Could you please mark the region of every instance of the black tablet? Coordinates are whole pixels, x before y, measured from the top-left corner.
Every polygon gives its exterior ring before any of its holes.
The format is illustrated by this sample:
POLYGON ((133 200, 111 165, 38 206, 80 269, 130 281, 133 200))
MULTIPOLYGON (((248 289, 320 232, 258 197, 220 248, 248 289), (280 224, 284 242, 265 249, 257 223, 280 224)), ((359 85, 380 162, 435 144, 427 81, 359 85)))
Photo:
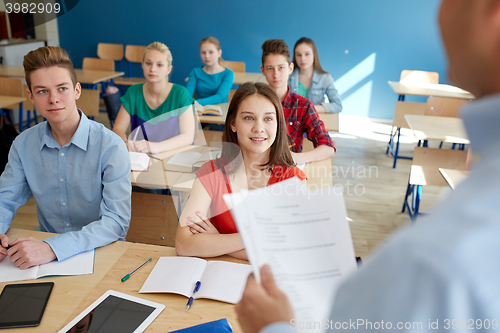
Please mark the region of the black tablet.
POLYGON ((5 286, 0 296, 0 328, 30 327, 39 325, 54 284, 53 282, 45 282, 43 283, 11 284, 5 286))

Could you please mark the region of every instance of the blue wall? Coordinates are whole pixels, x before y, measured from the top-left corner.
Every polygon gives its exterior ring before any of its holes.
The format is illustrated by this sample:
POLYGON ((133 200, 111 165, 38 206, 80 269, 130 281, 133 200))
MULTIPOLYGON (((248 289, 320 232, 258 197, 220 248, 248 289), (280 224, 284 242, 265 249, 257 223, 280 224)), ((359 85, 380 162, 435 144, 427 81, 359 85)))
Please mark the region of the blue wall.
MULTIPOLYGON (((246 62, 248 72, 260 72, 261 44, 268 38, 283 38, 292 49, 297 38, 307 36, 316 41, 323 67, 334 76, 343 100, 346 114, 392 119, 396 97, 386 81, 398 81, 402 69, 414 69, 437 71, 440 75, 440 82, 446 82, 446 65, 437 24, 438 0, 311 0, 307 1, 291 0, 255 0, 251 1, 231 0, 155 0, 143 1, 121 0, 91 1, 79 1, 75 8, 58 19, 61 46, 69 51, 76 67, 80 68, 83 57, 96 57, 96 47, 99 42, 145 45, 157 40, 166 43, 172 51, 174 68, 170 78, 172 82, 182 84, 191 69, 202 64, 199 56, 198 41, 207 36, 215 36, 220 40, 224 59, 246 62)), ((143 74, 138 65, 133 74, 138 76, 143 74)))

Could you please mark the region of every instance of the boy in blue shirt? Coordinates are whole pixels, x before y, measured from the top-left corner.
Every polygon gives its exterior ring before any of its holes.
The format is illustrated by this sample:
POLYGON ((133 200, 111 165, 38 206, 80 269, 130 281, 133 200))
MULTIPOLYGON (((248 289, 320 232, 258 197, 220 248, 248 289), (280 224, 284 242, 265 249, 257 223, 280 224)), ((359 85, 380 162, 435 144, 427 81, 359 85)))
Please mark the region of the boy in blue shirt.
POLYGON ((27 54, 24 58, 24 65, 29 98, 39 112, 47 121, 22 132, 13 143, 9 153, 8 163, 0 179, 0 261, 7 257, 22 269, 56 260, 63 260, 78 253, 106 245, 117 240, 124 240, 129 226, 131 211, 130 204, 131 192, 129 156, 123 140, 100 124, 89 120, 75 105, 82 91, 71 62, 65 50, 58 47, 42 47, 27 54), (31 238, 18 238, 12 242, 5 234, 18 208, 27 202, 31 195, 36 199, 39 224, 38 230, 60 234, 41 241, 31 238))

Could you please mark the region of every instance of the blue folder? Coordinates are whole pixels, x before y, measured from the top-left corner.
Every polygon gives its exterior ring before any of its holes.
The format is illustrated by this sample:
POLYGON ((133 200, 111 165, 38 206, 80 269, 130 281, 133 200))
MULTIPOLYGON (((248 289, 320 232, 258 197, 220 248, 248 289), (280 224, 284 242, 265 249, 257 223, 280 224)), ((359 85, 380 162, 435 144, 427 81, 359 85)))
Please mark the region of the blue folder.
POLYGON ((229 324, 225 318, 222 319, 205 323, 198 325, 175 331, 171 331, 170 333, 214 333, 233 332, 229 324))

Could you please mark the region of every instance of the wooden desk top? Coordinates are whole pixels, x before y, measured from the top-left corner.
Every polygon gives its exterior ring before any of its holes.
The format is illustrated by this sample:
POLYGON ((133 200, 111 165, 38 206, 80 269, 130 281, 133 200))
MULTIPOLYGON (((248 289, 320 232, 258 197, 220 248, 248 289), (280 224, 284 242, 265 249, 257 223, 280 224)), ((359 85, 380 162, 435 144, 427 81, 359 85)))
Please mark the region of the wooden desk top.
MULTIPOLYGON (((323 122, 327 131, 339 132, 339 114, 337 113, 332 114, 326 113, 318 113, 319 117, 323 122)), ((203 116, 199 116, 199 120, 201 123, 205 123, 220 124, 224 125, 225 124, 229 103, 216 104, 220 106, 223 112, 223 116, 213 116, 207 115, 203 116)))
POLYGON ((405 115, 405 118, 409 126, 413 131, 415 136, 418 140, 433 140, 464 144, 468 144, 470 143, 464 127, 462 119, 458 118, 418 115, 405 115))
MULTIPOLYGON (((82 83, 91 84, 95 84, 101 82, 124 75, 124 72, 119 72, 101 71, 91 70, 75 69, 77 76, 78 82, 82 83)), ((14 66, 0 65, 0 76, 13 77, 21 78, 25 78, 24 68, 21 66, 14 66)))
POLYGON ((448 169, 439 168, 439 170, 442 175, 448 183, 452 189, 455 189, 458 184, 464 180, 469 175, 469 171, 464 170, 460 170, 448 169))
POLYGON ((444 97, 467 99, 474 99, 475 97, 469 92, 454 86, 442 84, 430 84, 412 85, 408 85, 402 84, 398 82, 388 81, 389 84, 396 94, 401 95, 431 96, 444 97))
MULTIPOLYGON (((171 171, 165 171, 165 163, 175 154, 186 151, 194 151, 202 153, 207 149, 207 147, 195 146, 186 146, 174 150, 152 155, 150 166, 148 170, 143 172, 135 171, 131 171, 131 181, 133 186, 139 186, 147 188, 153 188, 162 189, 173 188, 177 181, 184 173, 171 171)), ((178 189, 182 191, 190 191, 192 184, 191 187, 178 189)))
POLYGON ((4 108, 12 106, 20 103, 26 101, 26 98, 22 97, 3 96, 0 96, 0 108, 4 108))
POLYGON ((95 70, 91 70, 75 69, 77 76, 78 81, 81 83, 95 84, 101 82, 121 76, 125 74, 124 72, 101 71, 95 70))
MULTIPOLYGON (((144 332, 166 332, 171 330, 183 328, 222 318, 227 318, 235 332, 241 332, 234 309, 234 305, 206 299, 200 299, 195 301, 188 313, 185 309, 188 298, 180 295, 163 293, 153 294, 139 294, 138 292, 156 263, 160 256, 176 256, 175 249, 171 247, 125 242, 116 242, 96 250, 94 274, 77 276, 43 278, 32 282, 51 281, 55 283, 53 290, 43 317, 40 326, 31 328, 18 328, 15 332, 54 332, 60 329, 70 321, 108 290, 114 290, 145 299, 164 304, 166 307, 163 311, 144 332), (140 270, 124 283, 120 279, 150 257, 154 261, 140 270)), ((16 229, 11 229, 6 233, 13 238, 30 236, 40 239, 46 238, 52 234, 16 229)), ((249 263, 227 256, 222 256, 214 259, 242 263, 249 263)), ((7 283, 1 283, 1 289, 7 283)))
MULTIPOLYGON (((36 282, 54 282, 55 284, 40 325, 35 328, 18 328, 15 332, 55 332, 60 329, 70 321, 74 317, 69 317, 75 310, 83 299, 98 285, 101 280, 132 243, 120 242, 115 242, 107 246, 96 249, 94 274, 62 277, 47 277, 35 280, 4 283, 0 283, 1 290, 7 284, 14 284, 36 282)), ((42 240, 54 234, 10 228, 6 233, 12 241, 20 237, 33 237, 42 240)))

